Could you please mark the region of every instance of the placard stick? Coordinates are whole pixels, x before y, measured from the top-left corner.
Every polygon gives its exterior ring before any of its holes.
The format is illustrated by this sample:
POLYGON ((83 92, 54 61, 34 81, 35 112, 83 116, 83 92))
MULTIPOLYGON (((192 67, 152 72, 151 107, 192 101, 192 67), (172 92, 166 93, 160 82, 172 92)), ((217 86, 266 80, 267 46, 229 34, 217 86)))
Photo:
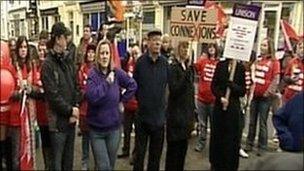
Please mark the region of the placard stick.
MULTIPOLYGON (((233 81, 234 79, 235 72, 236 68, 237 61, 234 59, 232 59, 232 65, 230 71, 229 81, 233 81)), ((229 103, 229 99, 231 91, 232 90, 228 87, 227 86, 226 95, 225 93, 225 98, 226 98, 228 102, 227 106, 225 105, 223 105, 223 110, 226 111, 228 107, 229 103)))

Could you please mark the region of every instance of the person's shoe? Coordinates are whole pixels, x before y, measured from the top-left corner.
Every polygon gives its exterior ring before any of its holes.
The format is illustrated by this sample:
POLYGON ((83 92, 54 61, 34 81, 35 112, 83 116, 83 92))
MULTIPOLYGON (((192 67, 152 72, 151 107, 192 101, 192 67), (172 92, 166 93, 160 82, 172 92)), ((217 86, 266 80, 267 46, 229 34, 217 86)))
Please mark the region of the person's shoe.
POLYGON ((257 154, 257 156, 262 157, 265 153, 267 151, 260 149, 258 149, 257 154))
POLYGON ((129 154, 127 153, 124 153, 120 154, 116 157, 120 158, 124 158, 129 157, 129 154))
POLYGON ((134 165, 134 156, 131 156, 129 162, 130 165, 134 165))
POLYGON ((273 141, 275 143, 279 143, 279 140, 277 137, 273 138, 272 142, 273 141))
POLYGON ((244 149, 246 153, 247 151, 247 153, 252 151, 253 147, 250 145, 246 145, 245 149, 244 149))
POLYGON ((244 158, 248 158, 250 156, 241 148, 240 147, 239 153, 240 157, 244 158))

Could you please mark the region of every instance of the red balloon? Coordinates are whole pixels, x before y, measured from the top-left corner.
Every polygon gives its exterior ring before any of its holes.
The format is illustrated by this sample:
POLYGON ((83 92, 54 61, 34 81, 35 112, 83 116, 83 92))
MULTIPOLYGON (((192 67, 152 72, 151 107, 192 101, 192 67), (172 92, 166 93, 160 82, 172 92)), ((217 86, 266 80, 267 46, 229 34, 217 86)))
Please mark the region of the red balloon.
POLYGON ((15 89, 15 82, 13 74, 7 69, 5 68, 1 68, 0 71, 1 77, 0 75, 1 80, 1 84, 0 93, 1 91, 0 99, 0 103, 6 103, 12 95, 15 89))
POLYGON ((1 41, 0 52, 0 60, 1 58, 0 62, 1 62, 0 64, 3 65, 11 65, 11 60, 10 55, 9 48, 7 43, 3 41, 1 41))

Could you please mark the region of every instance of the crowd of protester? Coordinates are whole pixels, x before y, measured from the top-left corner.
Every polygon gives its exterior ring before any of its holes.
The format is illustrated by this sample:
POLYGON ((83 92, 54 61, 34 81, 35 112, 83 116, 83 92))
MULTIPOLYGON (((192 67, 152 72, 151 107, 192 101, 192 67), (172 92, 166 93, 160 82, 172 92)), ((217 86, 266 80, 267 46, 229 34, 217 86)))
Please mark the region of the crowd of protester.
POLYGON ((165 137, 167 148, 165 164, 165 170, 184 170, 189 138, 194 130, 194 122, 198 123, 198 136, 194 150, 201 153, 209 142, 209 159, 212 170, 238 170, 240 156, 246 158, 254 152, 260 157, 268 154, 268 117, 271 112, 272 118, 281 149, 289 153, 303 152, 304 147, 303 124, 303 100, 304 72, 303 35, 298 41, 289 61, 282 65, 275 55, 274 42, 269 38, 262 39, 259 57, 253 49, 249 62, 241 62, 222 58, 220 51, 224 48, 215 42, 208 44, 206 50, 193 61, 192 50, 188 41, 177 41, 175 48, 170 36, 158 30, 152 30, 147 33, 142 45, 131 44, 121 63, 121 69, 114 64, 113 40, 108 40, 107 27, 101 26, 98 38, 93 36, 90 25, 84 25, 83 35, 77 48, 72 40, 72 33, 61 21, 53 25, 50 36, 46 30, 40 33, 37 47, 30 45, 26 36, 8 40, 9 52, 9 62, 5 62, 3 53, 1 51, 1 69, 5 69, 12 73, 16 85, 11 97, 6 101, 1 101, 1 113, 0 118, 1 134, 0 165, 8 170, 22 170, 21 156, 23 147, 22 132, 24 124, 21 112, 23 107, 27 112, 31 124, 37 122, 40 132, 45 170, 73 170, 76 125, 79 125, 82 144, 81 149, 81 169, 115 170, 116 158, 129 158, 134 170, 160 170, 160 163, 165 137), (229 80, 233 62, 237 62, 234 80, 229 80), (242 145, 243 129, 247 123, 249 130, 244 144, 242 145), (89 166, 89 156, 91 148, 94 159, 94 166, 89 166), (123 136, 122 153, 118 153, 122 132, 123 136), (259 123, 258 141, 255 149, 257 123, 259 123), (135 125, 135 142, 130 140, 135 125), (144 165, 146 151, 148 151, 148 164, 144 165), (227 86, 231 91, 230 98, 226 97, 227 86), (245 117, 249 117, 249 123, 245 122, 245 117), (195 84, 199 85, 195 94, 195 84), (207 131, 209 127, 211 131, 209 136, 207 131))

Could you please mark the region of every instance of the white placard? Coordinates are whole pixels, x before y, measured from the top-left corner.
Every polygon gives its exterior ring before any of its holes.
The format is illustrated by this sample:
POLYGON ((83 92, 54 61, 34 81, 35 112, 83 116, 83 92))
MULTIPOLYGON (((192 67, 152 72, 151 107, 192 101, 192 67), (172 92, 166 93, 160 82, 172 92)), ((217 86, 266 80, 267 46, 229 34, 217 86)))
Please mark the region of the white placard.
POLYGON ((243 18, 231 17, 231 18, 227 34, 224 52, 223 56, 226 58, 235 59, 245 61, 249 61, 254 42, 257 26, 258 22, 257 21, 244 19, 243 18))

